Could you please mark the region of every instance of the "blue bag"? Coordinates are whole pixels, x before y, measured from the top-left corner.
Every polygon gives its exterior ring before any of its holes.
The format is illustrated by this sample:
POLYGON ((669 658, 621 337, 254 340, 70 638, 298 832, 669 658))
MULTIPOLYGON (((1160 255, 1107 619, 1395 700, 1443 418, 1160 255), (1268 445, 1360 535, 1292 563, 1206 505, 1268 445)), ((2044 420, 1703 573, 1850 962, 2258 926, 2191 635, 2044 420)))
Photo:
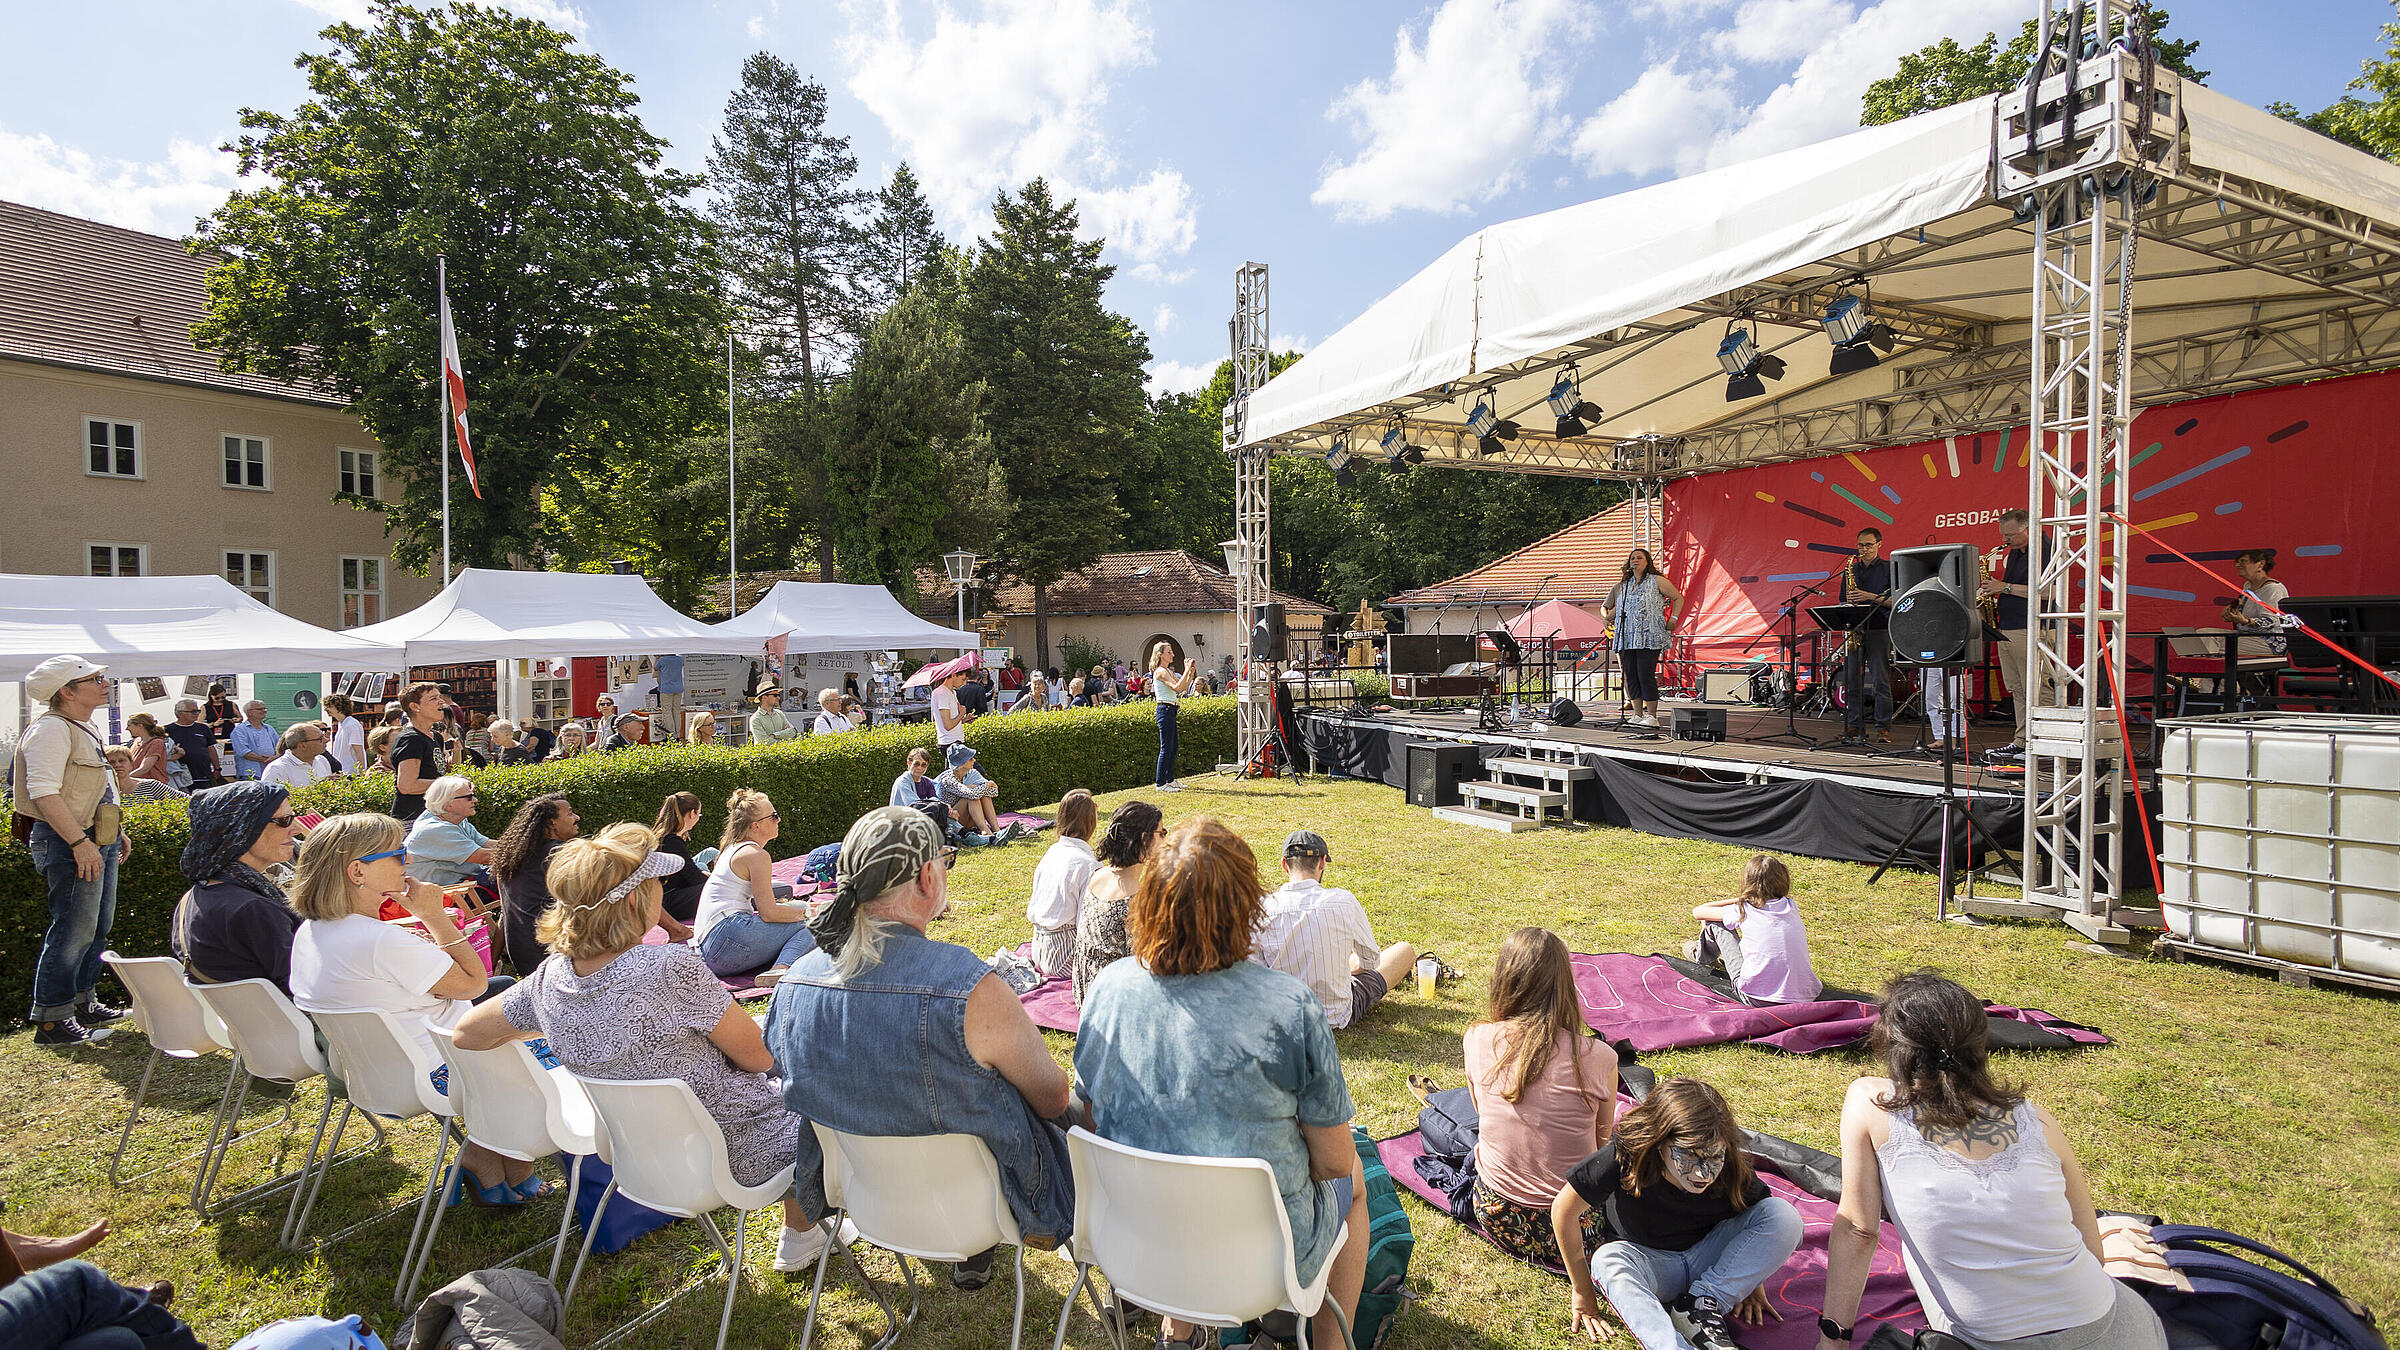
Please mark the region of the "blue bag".
MULTIPOLYGON (((594 1254, 612 1254, 625 1248, 636 1238, 677 1221, 676 1217, 641 1205, 623 1193, 611 1195, 590 1248, 594 1254)), ((588 1232, 594 1222, 593 1211, 613 1177, 613 1168, 596 1156, 584 1157, 575 1203, 578 1224, 588 1232)), ((563 1153, 558 1158, 562 1170, 569 1169, 575 1159, 563 1153)))
POLYGON ((838 841, 811 850, 806 856, 802 868, 803 874, 819 882, 829 882, 835 880, 841 846, 838 841))
POLYGON ((2146 1282, 2129 1282, 2171 1327, 2201 1337, 2222 1350, 2386 1350, 2370 1311, 2296 1260, 2268 1246, 2217 1228, 2162 1224, 2152 1229, 2151 1237, 2167 1249, 2168 1264, 2192 1283, 2192 1293, 2146 1282), (2255 1253, 2299 1273, 2296 1277, 2246 1259, 2234 1251, 2255 1253))

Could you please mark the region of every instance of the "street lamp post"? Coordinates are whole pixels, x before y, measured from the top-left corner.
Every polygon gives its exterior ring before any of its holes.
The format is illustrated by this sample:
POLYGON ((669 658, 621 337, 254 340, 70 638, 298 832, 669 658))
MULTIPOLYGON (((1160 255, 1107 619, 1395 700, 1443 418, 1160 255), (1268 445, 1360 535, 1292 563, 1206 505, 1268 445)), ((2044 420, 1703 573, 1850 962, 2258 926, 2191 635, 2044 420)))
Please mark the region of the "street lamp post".
POLYGON ((957 594, 958 628, 963 631, 966 624, 966 602, 967 588, 973 584, 973 572, 979 556, 973 552, 961 549, 943 555, 947 578, 953 583, 957 594))

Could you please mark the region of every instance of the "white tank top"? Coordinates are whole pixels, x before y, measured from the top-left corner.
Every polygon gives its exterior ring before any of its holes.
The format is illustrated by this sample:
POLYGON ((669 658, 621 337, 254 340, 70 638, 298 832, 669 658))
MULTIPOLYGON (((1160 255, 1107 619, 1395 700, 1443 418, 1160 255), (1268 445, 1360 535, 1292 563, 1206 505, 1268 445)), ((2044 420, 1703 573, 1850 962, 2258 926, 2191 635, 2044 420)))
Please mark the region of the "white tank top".
POLYGON ((754 844, 738 844, 720 853, 704 885, 695 919, 694 932, 696 938, 703 937, 722 919, 734 913, 757 913, 749 884, 732 866, 735 857, 745 849, 759 847, 754 844))
POLYGON ((2031 1104, 2019 1103, 2012 1112, 2018 1140, 1987 1159, 1970 1160, 1925 1139, 1913 1125, 1913 1112, 1892 1112, 1890 1135, 1877 1154, 1888 1213, 1901 1237, 1906 1268, 1933 1327, 1980 1342, 2013 1340, 2085 1325, 2110 1313, 2115 1301, 2115 1284, 2083 1242, 2066 1195, 2063 1169, 2031 1104))

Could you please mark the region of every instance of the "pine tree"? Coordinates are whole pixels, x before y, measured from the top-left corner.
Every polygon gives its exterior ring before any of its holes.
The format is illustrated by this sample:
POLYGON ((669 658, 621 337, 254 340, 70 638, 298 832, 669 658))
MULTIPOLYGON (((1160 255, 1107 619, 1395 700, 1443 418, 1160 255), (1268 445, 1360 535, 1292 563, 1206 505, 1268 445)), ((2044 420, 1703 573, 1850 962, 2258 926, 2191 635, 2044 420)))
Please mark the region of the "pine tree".
POLYGON ((1037 177, 1012 198, 1004 191, 994 200, 995 236, 980 242, 962 313, 967 364, 987 382, 983 421, 1005 481, 1009 507, 995 534, 996 566, 1035 590, 1035 659, 1047 664, 1047 588, 1115 544, 1124 514, 1115 500, 1116 467, 1131 448, 1145 410, 1143 365, 1149 358, 1146 340, 1130 321, 1105 309, 1101 291, 1115 269, 1099 262, 1102 243, 1078 240, 1075 204, 1054 202, 1047 183, 1037 177))
POLYGON ((904 161, 896 167, 889 182, 875 194, 876 213, 865 234, 866 265, 862 270, 862 291, 874 308, 882 309, 897 299, 947 244, 937 228, 931 208, 913 171, 904 161))

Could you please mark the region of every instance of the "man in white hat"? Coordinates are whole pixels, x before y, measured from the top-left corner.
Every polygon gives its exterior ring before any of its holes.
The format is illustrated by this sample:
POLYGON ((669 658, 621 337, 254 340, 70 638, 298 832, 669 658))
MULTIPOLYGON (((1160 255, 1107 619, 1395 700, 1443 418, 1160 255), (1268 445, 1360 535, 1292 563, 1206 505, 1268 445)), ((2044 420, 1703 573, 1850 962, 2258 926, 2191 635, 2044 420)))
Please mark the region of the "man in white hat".
POLYGON ((32 818, 28 843, 34 863, 46 878, 50 919, 34 968, 31 1018, 37 1026, 35 1044, 66 1047, 96 1043, 111 1034, 103 1026, 125 1014, 96 1000, 94 992, 115 910, 118 868, 132 848, 121 828, 119 799, 102 738, 88 720, 109 697, 104 668, 77 656, 61 655, 42 662, 24 680, 28 695, 49 705, 21 737, 16 768, 18 813, 32 818))

